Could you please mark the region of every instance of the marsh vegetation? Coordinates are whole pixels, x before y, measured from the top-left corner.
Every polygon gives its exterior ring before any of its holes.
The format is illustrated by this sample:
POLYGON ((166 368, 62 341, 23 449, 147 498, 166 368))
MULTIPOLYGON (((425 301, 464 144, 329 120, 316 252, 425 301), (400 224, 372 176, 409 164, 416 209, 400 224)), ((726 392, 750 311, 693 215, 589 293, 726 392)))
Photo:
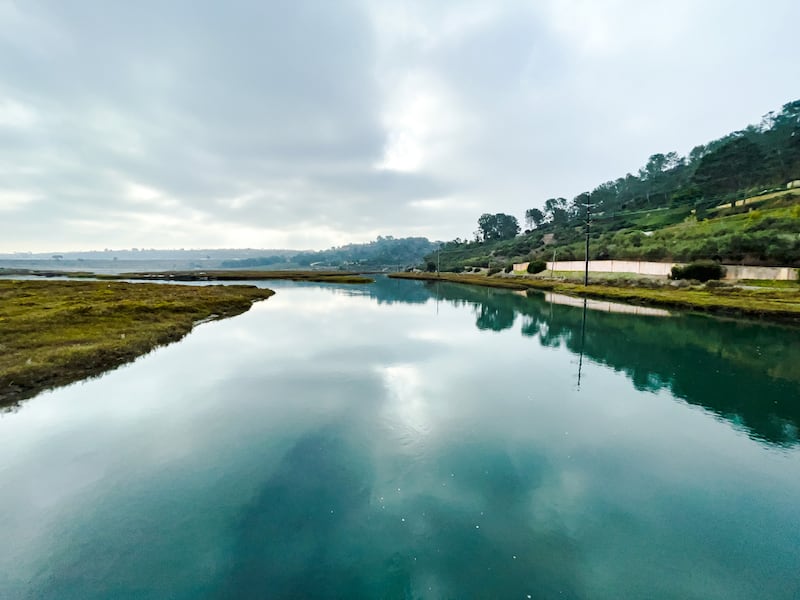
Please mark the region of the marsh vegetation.
POLYGON ((32 396, 49 387, 71 383, 128 362, 158 346, 179 340, 192 330, 197 321, 232 316, 247 311, 254 301, 266 299, 274 293, 270 290, 247 286, 196 286, 95 281, 26 281, 4 280, 0 282, 0 405, 6 405, 32 396))

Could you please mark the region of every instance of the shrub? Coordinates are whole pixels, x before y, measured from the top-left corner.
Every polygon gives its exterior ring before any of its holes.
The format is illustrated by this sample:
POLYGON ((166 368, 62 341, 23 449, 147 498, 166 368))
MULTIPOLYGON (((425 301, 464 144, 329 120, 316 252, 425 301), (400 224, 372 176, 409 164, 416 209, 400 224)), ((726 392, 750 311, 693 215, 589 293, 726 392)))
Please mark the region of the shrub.
POLYGON ((725 287, 728 285, 718 280, 709 280, 705 285, 705 287, 711 289, 715 289, 725 287))
POLYGON ((676 265, 672 268, 671 279, 685 279, 696 280, 700 282, 705 282, 711 280, 718 280, 725 276, 725 269, 718 262, 707 260, 699 260, 683 266, 676 265))
POLYGON ((679 288, 685 288, 690 286, 689 282, 685 280, 675 280, 670 283, 671 286, 679 288))
POLYGON ((435 272, 436 270, 436 265, 437 264, 432 261, 428 261, 426 265, 426 270, 429 272, 435 272))
POLYGON ((667 249, 662 245, 648 247, 644 252, 644 257, 648 260, 656 260, 664 258, 667 254, 667 249))
POLYGON ((504 272, 507 273, 511 273, 513 269, 513 265, 509 264, 504 268, 504 272))
POLYGON ((498 267, 493 267, 489 268, 487 275, 490 276, 491 276, 501 271, 502 270, 498 267))
POLYGON ((546 262, 541 260, 534 260, 529 262, 527 268, 527 272, 531 274, 535 274, 544 271, 547 267, 546 262))

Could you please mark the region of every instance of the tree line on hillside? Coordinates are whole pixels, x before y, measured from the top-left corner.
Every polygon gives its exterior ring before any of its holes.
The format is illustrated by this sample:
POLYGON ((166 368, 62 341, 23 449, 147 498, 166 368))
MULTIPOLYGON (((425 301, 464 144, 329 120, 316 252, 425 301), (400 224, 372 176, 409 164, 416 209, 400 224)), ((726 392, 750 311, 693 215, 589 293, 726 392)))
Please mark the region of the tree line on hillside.
POLYGON ((266 267, 283 268, 287 267, 374 268, 388 266, 405 266, 419 263, 425 255, 435 251, 439 244, 422 237, 395 238, 391 236, 378 236, 376 240, 360 244, 350 244, 319 251, 306 251, 287 256, 275 255, 238 260, 226 261, 221 265, 225 268, 249 268, 266 267))
POLYGON ((771 112, 763 117, 758 125, 752 125, 706 144, 697 145, 686 157, 674 152, 652 154, 644 166, 635 174, 630 173, 615 180, 602 183, 589 192, 585 192, 568 201, 564 198, 552 198, 545 201, 543 210, 534 208, 526 211, 525 217, 529 230, 548 222, 556 225, 579 221, 585 210, 583 206, 590 201, 596 214, 611 216, 620 212, 684 205, 707 207, 724 201, 730 201, 733 207, 737 200, 767 188, 782 187, 789 181, 800 178, 800 99, 784 105, 780 111, 771 112))

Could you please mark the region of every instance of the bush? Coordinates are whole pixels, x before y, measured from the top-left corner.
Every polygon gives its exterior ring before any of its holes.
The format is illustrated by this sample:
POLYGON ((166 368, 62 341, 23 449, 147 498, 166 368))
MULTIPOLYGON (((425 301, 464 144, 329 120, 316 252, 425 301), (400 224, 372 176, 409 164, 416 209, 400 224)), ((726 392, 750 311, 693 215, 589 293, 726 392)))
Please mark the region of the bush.
POLYGON ((725 274, 725 268, 717 262, 708 260, 699 260, 683 266, 676 265, 672 268, 671 279, 685 279, 696 280, 700 282, 705 282, 711 280, 718 280, 723 278, 725 274))
POLYGON ((541 260, 534 260, 529 262, 527 268, 527 272, 531 274, 535 274, 544 271, 547 267, 546 262, 541 260))
POLYGON ((709 280, 705 285, 705 287, 711 289, 715 289, 725 287, 728 285, 718 280, 709 280))
POLYGON ((426 265, 426 270, 429 272, 435 272, 436 270, 436 265, 437 264, 432 261, 428 261, 426 265))
POLYGON ((487 275, 490 276, 491 276, 501 271, 502 270, 498 267, 491 267, 493 268, 489 268, 487 275))
POLYGON ((507 273, 511 273, 513 269, 513 265, 509 264, 504 268, 504 272, 507 273))

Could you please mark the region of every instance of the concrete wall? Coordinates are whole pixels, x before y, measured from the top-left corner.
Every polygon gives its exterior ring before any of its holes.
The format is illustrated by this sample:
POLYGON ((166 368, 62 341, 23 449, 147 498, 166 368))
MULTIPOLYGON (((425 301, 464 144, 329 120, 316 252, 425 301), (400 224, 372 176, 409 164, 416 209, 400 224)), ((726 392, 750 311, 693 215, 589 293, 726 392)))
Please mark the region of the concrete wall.
MULTIPOLYGON (((670 263, 643 261, 606 260, 591 260, 589 264, 589 273, 625 273, 665 277, 669 275, 672 268, 676 263, 670 263)), ((798 279, 797 269, 786 267, 766 267, 731 265, 724 265, 726 269, 725 280, 754 279, 785 280, 794 280, 798 279)), ((553 262, 547 261, 547 270, 574 272, 583 272, 585 268, 585 261, 559 261, 553 262)), ((514 271, 527 271, 528 262, 524 263, 514 264, 514 271)))
POLYGON ((797 280, 797 269, 787 267, 764 267, 733 265, 725 265, 726 269, 725 280, 754 279, 785 280, 797 280))
MULTIPOLYGON (((589 272, 626 273, 648 275, 665 276, 669 274, 674 263, 666 263, 643 261, 605 260, 591 260, 589 264, 589 272)), ((547 270, 562 271, 584 271, 585 267, 584 261, 559 261, 553 262, 547 261, 547 270)), ((514 271, 526 271, 528 263, 514 264, 514 271)))

